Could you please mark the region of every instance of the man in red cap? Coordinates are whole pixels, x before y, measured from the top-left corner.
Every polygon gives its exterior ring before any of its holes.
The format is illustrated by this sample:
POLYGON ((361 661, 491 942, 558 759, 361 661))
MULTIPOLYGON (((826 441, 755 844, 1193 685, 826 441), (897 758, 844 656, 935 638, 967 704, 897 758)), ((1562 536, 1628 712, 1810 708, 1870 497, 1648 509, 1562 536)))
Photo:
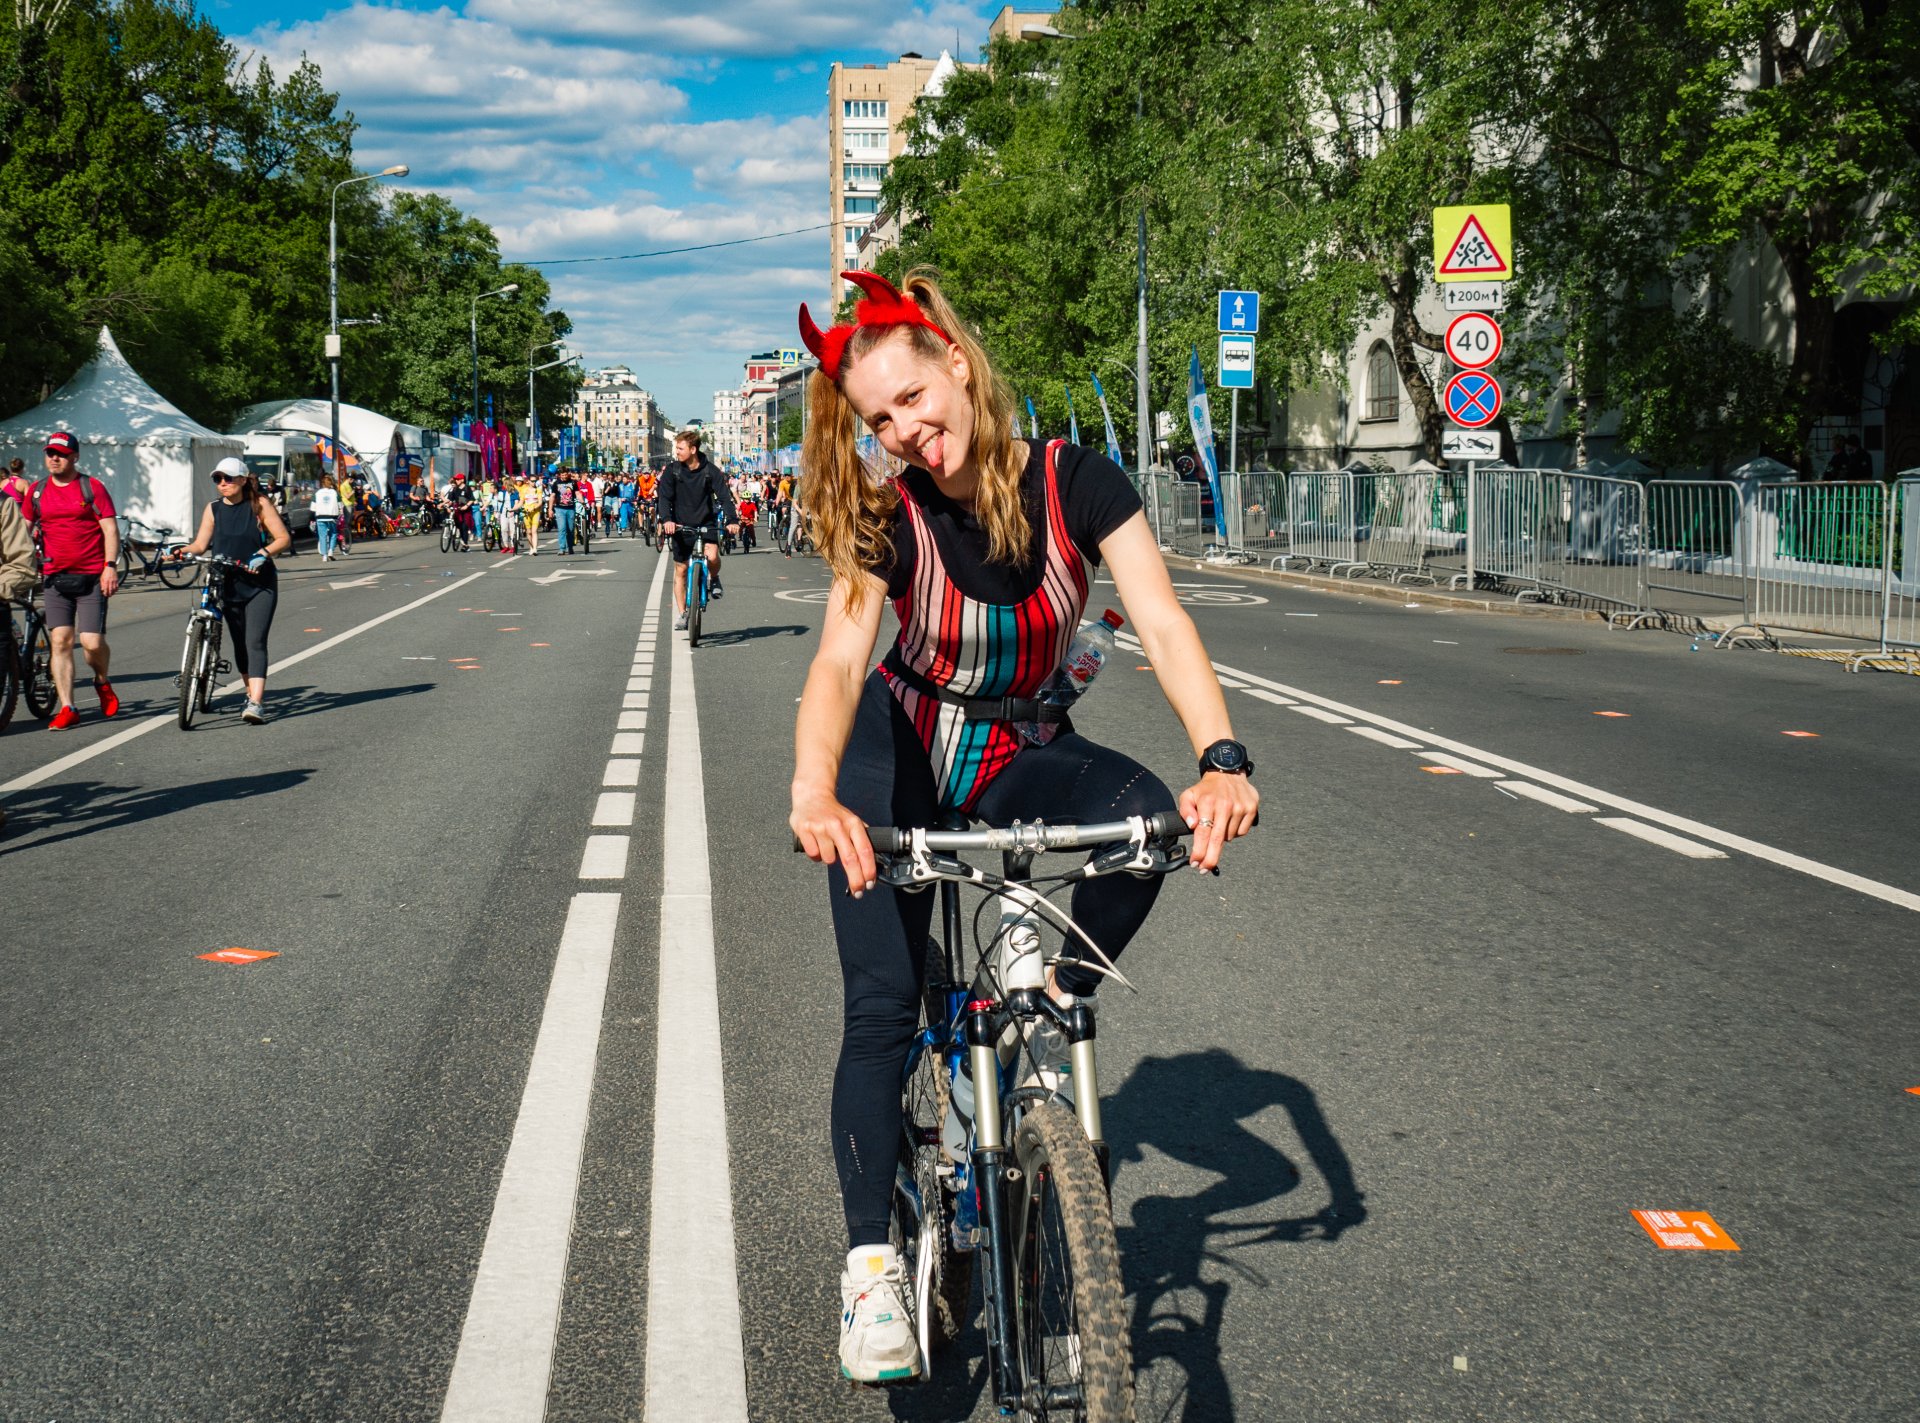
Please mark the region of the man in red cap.
POLYGON ((53 672, 59 703, 48 729, 66 730, 80 719, 73 705, 73 644, 77 630, 82 651, 92 671, 103 717, 115 716, 120 701, 108 682, 110 652, 105 639, 106 603, 120 585, 115 563, 120 548, 116 512, 105 486, 75 468, 79 445, 75 435, 62 430, 49 437, 44 453, 48 477, 32 487, 28 513, 37 526, 44 553, 45 591, 43 601, 53 656, 53 672))

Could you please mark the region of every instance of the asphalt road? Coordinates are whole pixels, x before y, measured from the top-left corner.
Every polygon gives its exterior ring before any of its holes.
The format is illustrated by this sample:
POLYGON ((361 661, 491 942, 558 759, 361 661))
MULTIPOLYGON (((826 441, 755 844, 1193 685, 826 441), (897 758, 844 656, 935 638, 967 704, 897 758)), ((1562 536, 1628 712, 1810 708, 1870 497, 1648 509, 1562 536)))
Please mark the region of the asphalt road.
MULTIPOLYGON (((184 735, 165 714, 188 595, 137 588, 116 601, 112 630, 122 718, 52 735, 23 720, 0 738, 0 951, 8 993, 0 1068, 0 1419, 362 1420, 439 1418, 459 1371, 531 1358, 532 1411, 460 1415, 595 1420, 645 1417, 649 1350, 674 1346, 684 1397, 654 1402, 657 1417, 722 1419, 731 1374, 753 1419, 990 1418, 974 1333, 925 1388, 851 1392, 834 1366, 842 1231, 825 1126, 840 994, 821 876, 790 850, 784 823, 793 708, 822 613, 823 566, 764 553, 727 561, 727 593, 691 658, 646 624, 656 556, 624 541, 570 563, 449 556, 413 539, 286 571, 274 657, 268 726, 241 726, 234 694, 184 735), (677 851, 670 928, 701 922, 684 883, 704 834, 720 1080, 658 1057, 664 996, 688 991, 661 906, 677 851), (724 1194, 674 1191, 690 1144, 655 1128, 690 1103, 725 1112, 724 1194), (700 783, 666 752, 698 715, 700 783), (583 880, 598 845, 625 838, 625 864, 583 880), (197 957, 233 946, 279 955, 244 967, 197 957)), ((1267 797, 1264 823, 1217 879, 1180 875, 1123 964, 1141 993, 1103 992, 1102 1061, 1142 1419, 1911 1419, 1920 1409, 1912 1351, 1920 1141, 1913 716, 1912 680, 1562 621, 1443 612, 1178 570, 1267 797), (1707 1211, 1739 1251, 1659 1250, 1633 1210, 1707 1211)), ((1076 718, 1179 785, 1192 759, 1142 657, 1124 652, 1076 718)))

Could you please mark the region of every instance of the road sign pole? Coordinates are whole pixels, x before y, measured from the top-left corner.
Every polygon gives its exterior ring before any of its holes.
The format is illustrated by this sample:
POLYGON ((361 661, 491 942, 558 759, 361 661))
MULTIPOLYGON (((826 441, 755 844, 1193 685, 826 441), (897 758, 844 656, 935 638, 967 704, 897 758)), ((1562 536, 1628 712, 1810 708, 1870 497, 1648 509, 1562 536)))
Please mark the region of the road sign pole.
POLYGON ((1470 460, 1467 465, 1466 499, 1467 503, 1467 529, 1466 562, 1467 591, 1472 592, 1477 586, 1476 570, 1477 522, 1475 490, 1476 462, 1470 460))
POLYGON ((1230 437, 1229 467, 1233 472, 1238 473, 1237 456, 1237 421, 1238 389, 1236 387, 1231 393, 1230 437))

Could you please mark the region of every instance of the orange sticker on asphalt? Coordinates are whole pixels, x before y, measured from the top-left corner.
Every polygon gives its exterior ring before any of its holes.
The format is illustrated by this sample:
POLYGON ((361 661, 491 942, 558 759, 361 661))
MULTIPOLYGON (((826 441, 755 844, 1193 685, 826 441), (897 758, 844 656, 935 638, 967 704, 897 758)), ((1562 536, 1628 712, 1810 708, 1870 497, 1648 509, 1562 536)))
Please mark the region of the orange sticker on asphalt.
POLYGON ((457 665, 455 670, 483 670, 480 664, 472 662, 469 662, 457 665))
POLYGON ((1135 670, 1146 671, 1153 671, 1152 667, 1149 665, 1138 665, 1135 670))
POLYGON ((232 947, 196 956, 203 960, 242 966, 278 956, 278 951, 263 951, 237 947, 232 947))
POLYGON ((1428 765, 1418 768, 1427 773, 1438 775, 1458 775, 1465 773, 1458 768, 1445 766, 1428 765))
POLYGON ((1606 718, 1629 718, 1631 714, 1615 711, 1596 711, 1594 715, 1606 718))
POLYGON ((304 632, 313 633, 321 632, 323 630, 318 627, 310 627, 303 629, 304 632))
POLYGON ((1905 1089, 1908 1093, 1920 1096, 1920 1086, 1916 1086, 1905 1089))
POLYGON ((1781 733, 1787 737, 1817 739, 1820 735, 1809 731, 1799 730, 1788 730, 1781 733))
POLYGON ((1661 1249, 1688 1250, 1726 1250, 1739 1251, 1738 1247, 1707 1213, 1692 1211, 1636 1210, 1631 1213, 1661 1249))
POLYGON ((1378 685, 1385 685, 1396 686, 1404 684, 1401 680, 1389 680, 1383 679, 1377 682, 1378 685))
POLYGON ((540 648, 546 648, 551 646, 551 644, 546 642, 532 642, 529 646, 540 648))

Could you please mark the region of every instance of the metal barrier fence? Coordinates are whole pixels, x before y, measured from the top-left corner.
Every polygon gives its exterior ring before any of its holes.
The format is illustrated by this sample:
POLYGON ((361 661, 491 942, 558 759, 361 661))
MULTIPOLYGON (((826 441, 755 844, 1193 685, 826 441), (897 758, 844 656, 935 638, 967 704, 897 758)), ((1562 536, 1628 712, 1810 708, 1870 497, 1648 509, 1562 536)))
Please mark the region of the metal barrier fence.
POLYGON ((1893 484, 1889 497, 1886 582, 1880 649, 1854 660, 1855 671, 1864 663, 1897 659, 1904 663, 1920 650, 1920 471, 1908 471, 1893 484))
POLYGON ((1364 570, 1357 551, 1358 538, 1353 474, 1336 471, 1290 473, 1286 478, 1288 551, 1275 562, 1290 562, 1296 558, 1309 568, 1318 563, 1334 574, 1364 570))
POLYGON ((1745 503, 1739 485, 1729 481, 1675 481, 1657 481, 1646 486, 1647 513, 1644 552, 1649 606, 1671 614, 1698 616, 1721 610, 1718 604, 1735 603, 1745 615, 1749 607, 1745 503))
POLYGON ((1394 582, 1435 581, 1427 566, 1432 530, 1433 475, 1428 473, 1353 475, 1358 556, 1369 572, 1390 577, 1394 582))
POLYGON ((1770 641, 1774 631, 1792 631, 1864 641, 1880 640, 1887 598, 1887 489, 1877 482, 1765 484, 1756 489, 1749 517, 1748 543, 1752 601, 1746 617, 1754 632, 1737 629, 1721 640, 1728 643, 1757 638, 1770 641))

